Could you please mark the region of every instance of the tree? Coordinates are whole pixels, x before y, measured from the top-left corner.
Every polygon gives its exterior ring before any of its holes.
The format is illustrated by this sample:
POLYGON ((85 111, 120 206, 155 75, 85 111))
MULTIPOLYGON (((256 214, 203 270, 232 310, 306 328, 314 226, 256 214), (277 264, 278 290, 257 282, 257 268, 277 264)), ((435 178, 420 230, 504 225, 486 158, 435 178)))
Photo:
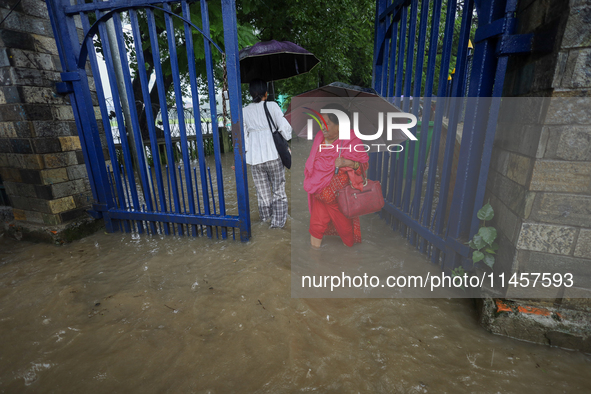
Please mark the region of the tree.
POLYGON ((321 62, 309 73, 275 83, 276 93, 294 95, 336 81, 370 87, 372 76, 373 42, 375 7, 375 0, 330 0, 316 1, 294 0, 237 0, 237 17, 240 24, 251 25, 256 28, 258 40, 265 41, 273 39, 280 41, 292 41, 313 53, 321 62))
MULTIPOLYGON (((147 119, 146 106, 143 99, 142 90, 138 69, 137 58, 132 34, 128 29, 124 29, 124 38, 129 55, 133 81, 132 82, 136 108, 143 139, 149 139, 148 122, 154 123, 160 109, 157 84, 154 83, 150 90, 150 103, 153 119, 147 119)), ((173 83, 173 76, 164 13, 155 9, 154 13, 163 75, 163 84, 169 107, 176 106, 174 89, 170 89, 173 83)), ((181 81, 184 93, 189 93, 189 80, 188 61, 184 23, 180 18, 172 18, 174 29, 174 37, 181 81)), ((207 93, 207 78, 203 35, 193 28, 192 32, 197 79, 200 83, 200 93, 207 93)), ((154 72, 153 49, 150 40, 147 16, 144 10, 137 10, 146 74, 150 77, 154 72)), ((221 2, 217 1, 208 2, 211 39, 224 51, 224 32, 222 18, 221 2)), ((239 24, 238 29, 239 43, 241 47, 254 44, 255 40, 253 27, 248 24, 239 24)), ((212 46, 212 53, 216 83, 220 88, 223 71, 221 54, 212 46)), ((202 29, 201 11, 200 2, 192 2, 190 6, 192 23, 202 29)), ((175 4, 171 11, 178 15, 182 15, 181 4, 175 4)), ((157 138, 163 138, 163 130, 157 128, 157 138)), ((129 18, 123 13, 124 24, 130 24, 129 18)))

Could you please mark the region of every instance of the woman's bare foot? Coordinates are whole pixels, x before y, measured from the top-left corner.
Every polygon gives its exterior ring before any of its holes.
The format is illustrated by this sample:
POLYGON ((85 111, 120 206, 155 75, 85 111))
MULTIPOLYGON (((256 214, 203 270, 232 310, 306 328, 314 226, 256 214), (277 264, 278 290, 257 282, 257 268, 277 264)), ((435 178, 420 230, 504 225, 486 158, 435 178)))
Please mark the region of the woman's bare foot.
POLYGON ((313 248, 319 249, 321 246, 322 239, 316 238, 313 236, 311 236, 311 244, 313 248))

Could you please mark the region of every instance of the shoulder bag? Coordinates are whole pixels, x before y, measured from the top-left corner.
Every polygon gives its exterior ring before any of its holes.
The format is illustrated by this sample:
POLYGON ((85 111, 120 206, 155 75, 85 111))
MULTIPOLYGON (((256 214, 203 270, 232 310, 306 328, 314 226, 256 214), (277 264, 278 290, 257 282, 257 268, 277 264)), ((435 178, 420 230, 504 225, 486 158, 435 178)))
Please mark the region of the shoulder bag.
POLYGON ((286 140, 278 129, 275 125, 267 107, 267 103, 268 102, 264 101, 264 108, 266 115, 273 137, 274 142, 278 153, 284 166, 290 170, 291 164, 291 154, 286 140))
POLYGON ((380 211, 384 207, 385 203, 380 182, 367 179, 364 168, 362 171, 363 181, 363 190, 359 190, 355 188, 350 184, 337 192, 337 202, 340 210, 346 217, 351 218, 380 211))

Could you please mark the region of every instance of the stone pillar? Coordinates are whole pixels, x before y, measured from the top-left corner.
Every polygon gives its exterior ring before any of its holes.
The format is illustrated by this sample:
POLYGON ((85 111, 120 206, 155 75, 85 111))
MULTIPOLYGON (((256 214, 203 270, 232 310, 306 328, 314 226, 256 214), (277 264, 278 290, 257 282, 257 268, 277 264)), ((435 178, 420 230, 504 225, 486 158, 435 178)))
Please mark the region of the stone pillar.
MULTIPOLYGON (((487 196, 497 215, 491 224, 498 229, 500 247, 496 269, 507 273, 560 271, 573 273, 575 278, 587 280, 591 273, 591 117, 589 102, 591 104, 591 0, 520 0, 517 15, 519 19, 519 34, 534 32, 554 46, 547 52, 515 57, 511 61, 504 88, 506 97, 548 97, 549 108, 536 108, 536 115, 523 110, 523 116, 531 116, 534 126, 498 127, 487 187, 487 196), (553 98, 570 97, 568 106, 553 98)), ((532 341, 570 348, 577 348, 591 351, 591 340, 586 339, 591 333, 591 299, 571 299, 567 288, 556 300, 510 300, 511 292, 507 293, 508 301, 486 300, 481 321, 492 332, 532 341)))
MULTIPOLYGON (((72 238, 73 231, 64 231, 82 219, 89 221, 85 209, 93 202, 73 112, 68 97, 56 94, 55 84, 60 81, 61 66, 45 3, 41 0, 22 0, 4 22, 0 30, 0 174, 12 206, 15 222, 9 227, 14 235, 60 242, 72 238)), ((0 20, 5 17, 18 0, 1 0, 0 5, 0 20)))

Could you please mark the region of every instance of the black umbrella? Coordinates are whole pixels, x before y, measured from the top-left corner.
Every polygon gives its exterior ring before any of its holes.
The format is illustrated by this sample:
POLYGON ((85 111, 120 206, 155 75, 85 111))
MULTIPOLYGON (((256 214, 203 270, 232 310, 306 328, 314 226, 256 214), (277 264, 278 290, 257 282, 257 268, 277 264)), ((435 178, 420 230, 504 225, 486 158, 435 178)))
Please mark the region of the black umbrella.
POLYGON ((260 42, 250 47, 245 48, 239 52, 241 79, 242 83, 248 83, 252 80, 257 78, 267 81, 275 81, 291 77, 308 72, 320 61, 314 55, 303 48, 289 41, 280 41, 272 40, 270 41, 260 42))

